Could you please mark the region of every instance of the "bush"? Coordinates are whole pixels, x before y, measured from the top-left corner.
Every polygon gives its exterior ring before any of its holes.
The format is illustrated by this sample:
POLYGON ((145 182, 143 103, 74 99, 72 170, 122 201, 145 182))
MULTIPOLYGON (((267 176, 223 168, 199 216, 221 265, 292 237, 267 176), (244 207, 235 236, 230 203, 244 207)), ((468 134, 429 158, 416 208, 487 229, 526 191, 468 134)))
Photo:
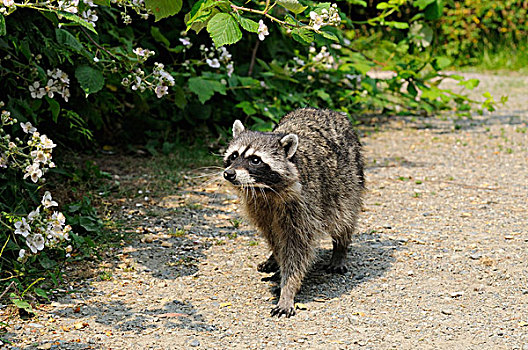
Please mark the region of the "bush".
POLYGON ((445 2, 444 14, 436 25, 439 32, 439 48, 448 55, 456 59, 459 64, 478 64, 481 60, 484 53, 489 52, 496 54, 503 50, 511 51, 519 50, 519 54, 526 54, 525 48, 527 43, 528 29, 528 21, 527 17, 528 5, 526 1, 513 0, 501 1, 467 0, 463 1, 450 0, 445 2))
MULTIPOLYGON (((64 214, 59 213, 42 180, 45 170, 50 167, 51 152, 49 134, 63 149, 85 146, 95 148, 98 144, 144 142, 153 154, 157 145, 169 145, 172 138, 199 139, 204 135, 221 134, 234 118, 245 119, 262 129, 270 128, 279 117, 294 108, 308 106, 335 109, 352 115, 363 112, 431 113, 439 110, 457 108, 466 114, 472 103, 466 96, 437 87, 444 77, 439 71, 451 64, 448 58, 434 55, 429 26, 441 16, 439 0, 416 0, 412 2, 416 15, 406 21, 390 19, 406 1, 392 0, 376 4, 376 15, 364 21, 353 20, 355 11, 361 13, 368 4, 361 0, 340 1, 340 5, 310 1, 284 0, 257 2, 202 0, 195 2, 148 0, 69 0, 57 2, 30 1, 20 4, 4 0, 0 9, 0 72, 5 104, 0 146, 2 151, 1 202, 2 281, 17 280, 20 291, 36 281, 22 277, 39 268, 55 269, 72 248, 67 241, 70 236, 77 247, 93 243, 90 237, 103 227, 87 197, 76 203, 64 203, 64 214), (382 40, 377 37, 357 36, 357 25, 386 26, 392 30, 397 40, 382 40), (21 143, 12 135, 26 135, 31 143, 21 143), (383 78, 371 73, 380 70, 388 71, 383 78), (33 125, 44 133, 38 135, 33 125)), ((456 78, 467 88, 473 88, 479 81, 456 78)), ((485 106, 494 108, 489 99, 485 106)))

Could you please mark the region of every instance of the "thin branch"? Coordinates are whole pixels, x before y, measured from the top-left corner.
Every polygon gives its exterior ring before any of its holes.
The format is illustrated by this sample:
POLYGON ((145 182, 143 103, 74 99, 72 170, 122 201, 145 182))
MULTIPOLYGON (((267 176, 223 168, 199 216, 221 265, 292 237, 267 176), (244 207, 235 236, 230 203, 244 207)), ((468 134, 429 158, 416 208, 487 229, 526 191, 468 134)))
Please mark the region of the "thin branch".
POLYGON ((0 300, 2 299, 5 294, 10 290, 8 289, 12 289, 10 288, 15 285, 15 281, 12 281, 8 286, 2 293, 1 295, 0 293, 0 300))
POLYGON ((254 47, 252 51, 252 54, 250 64, 248 71, 248 76, 250 76, 252 75, 255 63, 257 51, 260 43, 260 40, 257 40, 254 47))
POLYGON ((118 57, 116 56, 108 50, 95 41, 83 27, 79 27, 82 31, 95 46, 101 50, 102 50, 108 54, 115 59, 118 59, 118 57))

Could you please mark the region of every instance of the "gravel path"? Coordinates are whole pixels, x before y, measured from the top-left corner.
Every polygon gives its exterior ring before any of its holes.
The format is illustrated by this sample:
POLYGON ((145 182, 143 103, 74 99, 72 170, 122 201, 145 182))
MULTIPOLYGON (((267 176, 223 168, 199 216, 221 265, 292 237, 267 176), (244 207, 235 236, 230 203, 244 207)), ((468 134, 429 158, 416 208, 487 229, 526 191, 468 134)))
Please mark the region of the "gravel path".
POLYGON ((331 241, 322 241, 319 261, 310 273, 296 299, 300 310, 290 319, 269 317, 274 302, 273 282, 260 280, 268 275, 256 272, 256 265, 267 257, 266 244, 238 217, 236 198, 224 187, 194 179, 194 184, 182 192, 139 207, 132 203, 124 209, 132 228, 141 233, 141 239, 110 251, 105 262, 94 271, 76 269, 81 282, 72 282, 75 288, 42 307, 35 319, 11 321, 6 338, 13 342, 7 349, 389 349, 528 349, 528 106, 528 77, 478 76, 483 80, 476 92, 509 93, 511 102, 490 115, 470 119, 434 118, 393 118, 388 122, 361 127, 367 162, 368 188, 358 234, 349 251, 349 272, 344 275, 329 275, 322 270, 322 262, 330 256, 331 241))

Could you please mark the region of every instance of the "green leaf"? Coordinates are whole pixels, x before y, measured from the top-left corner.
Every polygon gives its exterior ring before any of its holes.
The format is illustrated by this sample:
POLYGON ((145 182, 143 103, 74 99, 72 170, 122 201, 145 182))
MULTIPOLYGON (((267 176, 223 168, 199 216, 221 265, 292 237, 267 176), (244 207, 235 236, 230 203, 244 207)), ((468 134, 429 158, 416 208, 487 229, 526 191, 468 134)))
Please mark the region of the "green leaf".
POLYGON ((145 5, 147 9, 151 10, 154 14, 156 22, 164 18, 172 16, 176 14, 181 10, 182 6, 182 0, 145 0, 145 5))
POLYGON ((243 110, 246 115, 250 116, 257 113, 257 111, 253 106, 251 102, 247 101, 243 101, 234 106, 243 110))
POLYGON ((300 28, 294 28, 292 32, 292 35, 293 39, 303 44, 307 45, 312 43, 314 39, 314 33, 311 31, 306 29, 300 28))
POLYGON ((176 106, 180 109, 184 109, 187 104, 187 99, 186 101, 184 90, 179 86, 175 85, 172 89, 172 94, 174 97, 174 101, 176 106))
POLYGON ((413 2, 413 6, 419 8, 419 10, 423 10, 429 5, 435 1, 437 0, 416 0, 413 2))
POLYGON ((83 19, 77 15, 65 11, 61 11, 51 10, 51 12, 56 13, 59 18, 64 18, 89 30, 96 34, 98 34, 97 33, 93 25, 87 22, 83 19))
POLYGON ((365 62, 357 62, 350 65, 359 72, 364 75, 371 70, 371 65, 365 62))
POLYGON ((111 0, 93 0, 93 3, 97 5, 104 6, 111 6, 110 1, 111 0))
POLYGON ((208 80, 201 77, 194 77, 189 79, 188 84, 190 90, 197 95, 199 100, 203 104, 213 96, 215 92, 225 95, 226 93, 226 88, 223 84, 218 81, 214 80, 208 80))
POLYGON ((207 26, 207 24, 211 17, 220 12, 214 7, 217 6, 221 3, 213 0, 201 0, 196 3, 192 6, 191 12, 186 14, 184 20, 187 27, 187 31, 192 28, 197 33, 207 26))
POLYGON ((154 39, 155 40, 163 44, 167 47, 170 47, 170 41, 163 35, 158 27, 152 26, 151 25, 150 32, 151 34, 154 39))
MULTIPOLYGON (((238 80, 242 86, 247 86, 258 85, 260 81, 251 77, 237 76, 238 80)), ((270 68, 268 65, 268 70, 270 70, 270 68)))
POLYGON ((244 29, 249 32, 257 33, 258 32, 259 24, 256 22, 252 20, 241 16, 237 16, 236 18, 238 22, 242 27, 244 29))
POLYGON ((471 90, 478 86, 480 82, 478 79, 467 79, 469 80, 461 81, 460 81, 458 85, 464 86, 466 88, 470 90, 471 90))
POLYGON ((104 76, 100 71, 89 66, 83 65, 85 66, 80 66, 76 69, 75 73, 75 77, 76 77, 81 87, 85 92, 86 94, 90 94, 95 93, 99 91, 103 88, 104 84, 104 76))
POLYGON ((89 232, 95 232, 99 231, 101 227, 99 223, 97 220, 89 216, 81 216, 79 219, 79 225, 89 232))
POLYGON ((381 2, 376 5, 376 9, 383 10, 387 8, 389 8, 389 4, 385 2, 381 2))
POLYGON ((327 103, 331 103, 332 101, 332 99, 330 95, 326 92, 323 90, 319 89, 315 91, 317 96, 327 103))
POLYGON ((325 38, 334 41, 338 42, 339 40, 337 36, 334 33, 323 30, 318 34, 320 34, 325 38))
POLYGON ((227 45, 233 44, 239 41, 242 37, 242 33, 240 29, 236 20, 230 14, 224 13, 219 13, 212 17, 207 26, 207 30, 209 33, 217 48, 222 46, 227 45))
POLYGON ((367 7, 367 2, 363 0, 347 0, 347 3, 353 5, 358 5, 363 7, 367 7))
POLYGON ((405 29, 409 28, 409 24, 405 22, 391 21, 384 22, 387 26, 399 29, 405 29))
POLYGON ((23 309, 29 313, 33 313, 33 310, 30 304, 26 301, 21 299, 13 293, 10 293, 10 299, 11 301, 17 308, 22 309, 23 309))
POLYGON ((416 97, 418 93, 418 92, 415 85, 412 81, 408 81, 407 91, 408 91, 411 96, 416 97))
POLYGON ((58 28, 56 29, 55 30, 55 34, 57 42, 61 44, 71 48, 78 52, 82 51, 84 47, 83 46, 77 39, 76 37, 72 35, 69 31, 62 29, 58 28))
POLYGON ((306 7, 308 6, 304 6, 297 0, 276 0, 277 4, 296 14, 300 14, 301 13, 308 8, 306 7))
POLYGON ((4 14, 0 14, 0 36, 3 36, 7 34, 6 28, 5 19, 3 15, 4 14))
POLYGON ((424 13, 425 17, 425 19, 430 20, 434 20, 438 19, 442 17, 443 9, 443 4, 442 0, 435 0, 434 2, 427 6, 424 13))
POLYGON ((40 288, 36 287, 38 288, 34 288, 34 290, 35 294, 39 296, 48 300, 49 300, 48 293, 44 290, 40 288))
POLYGON ((50 110, 52 113, 52 118, 55 123, 59 122, 58 121, 58 117, 60 112, 60 105, 57 101, 52 98, 48 97, 50 96, 45 96, 45 98, 49 105, 50 109, 50 110))
POLYGON ((452 62, 450 58, 443 56, 439 56, 434 60, 434 64, 433 65, 436 70, 441 70, 448 67, 451 63, 452 62))
POLYGON ((57 262, 53 260, 52 260, 46 255, 42 255, 38 257, 38 260, 40 264, 44 269, 49 270, 56 266, 57 266, 57 262))

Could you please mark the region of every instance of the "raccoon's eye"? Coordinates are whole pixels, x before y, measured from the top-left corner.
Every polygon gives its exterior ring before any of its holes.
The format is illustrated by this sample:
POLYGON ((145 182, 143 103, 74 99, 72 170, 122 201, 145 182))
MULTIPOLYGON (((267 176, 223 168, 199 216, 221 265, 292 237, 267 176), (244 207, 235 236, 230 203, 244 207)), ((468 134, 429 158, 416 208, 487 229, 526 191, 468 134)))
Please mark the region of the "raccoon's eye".
POLYGON ((255 156, 254 156, 249 159, 251 165, 260 165, 262 161, 261 160, 259 157, 255 156))
POLYGON ((228 158, 230 161, 234 161, 238 156, 238 154, 239 153, 235 152, 231 154, 228 158))

